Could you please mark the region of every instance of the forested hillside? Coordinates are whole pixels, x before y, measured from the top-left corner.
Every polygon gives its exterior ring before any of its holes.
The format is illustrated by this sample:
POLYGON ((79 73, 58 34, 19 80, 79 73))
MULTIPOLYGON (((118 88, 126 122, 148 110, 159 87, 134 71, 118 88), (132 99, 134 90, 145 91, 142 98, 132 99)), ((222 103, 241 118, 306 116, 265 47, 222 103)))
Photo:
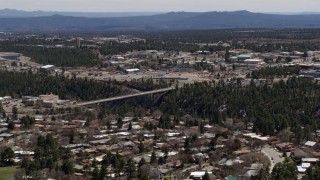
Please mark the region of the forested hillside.
POLYGON ((183 87, 167 96, 161 106, 161 109, 165 112, 179 117, 186 113, 198 117, 207 118, 213 123, 221 123, 228 117, 240 119, 246 123, 251 122, 254 124, 254 131, 263 133, 265 135, 272 135, 290 126, 295 135, 298 142, 302 139, 307 139, 311 132, 316 130, 320 124, 318 120, 320 113, 320 97, 319 90, 320 86, 318 82, 314 82, 310 80, 300 79, 293 77, 286 82, 282 81, 275 83, 271 86, 266 85, 262 86, 256 86, 253 82, 248 86, 232 85, 228 85, 223 82, 216 83, 212 82, 207 82, 191 84, 187 84, 183 87))
POLYGON ((31 57, 32 61, 34 61, 40 64, 51 64, 55 65, 59 67, 71 67, 86 66, 90 67, 100 65, 97 57, 92 51, 88 50, 77 49, 67 48, 51 48, 31 46, 10 44, 11 43, 2 43, 0 46, 0 51, 7 52, 14 52, 21 53, 26 56, 31 57))
POLYGON ((14 97, 20 97, 24 95, 36 96, 38 95, 51 93, 59 95, 61 99, 65 99, 88 100, 92 100, 109 97, 115 96, 127 93, 129 87, 140 90, 151 90, 159 88, 168 87, 169 84, 162 81, 155 82, 151 80, 138 80, 126 82, 119 82, 114 80, 102 81, 97 81, 72 77, 68 77, 60 75, 52 76, 45 74, 22 73, 4 71, 0 71, 0 96, 10 95, 14 97))
POLYGON ((29 17, 19 18, 21 17, 9 18, 0 18, 0 23, 3 25, 0 27, 0 31, 22 32, 46 32, 57 32, 62 31, 72 32, 86 31, 84 32, 95 31, 126 31, 131 30, 136 31, 177 30, 211 29, 240 28, 319 28, 320 24, 318 20, 320 15, 316 14, 304 15, 286 15, 272 14, 254 13, 246 11, 222 12, 173 12, 149 16, 120 17, 104 18, 92 18, 78 17, 55 15, 51 16, 29 17))
POLYGON ((254 70, 249 74, 246 76, 253 78, 253 79, 266 78, 271 78, 282 77, 286 76, 299 75, 300 73, 301 68, 298 66, 296 67, 265 67, 258 70, 254 70))

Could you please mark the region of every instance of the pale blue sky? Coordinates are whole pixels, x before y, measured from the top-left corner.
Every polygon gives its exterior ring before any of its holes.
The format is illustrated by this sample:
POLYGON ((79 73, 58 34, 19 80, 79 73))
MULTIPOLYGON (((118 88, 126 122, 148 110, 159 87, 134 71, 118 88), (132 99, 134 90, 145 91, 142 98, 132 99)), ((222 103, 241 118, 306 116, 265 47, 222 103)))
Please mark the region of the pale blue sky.
POLYGON ((246 10, 257 12, 306 12, 304 11, 320 12, 320 0, 0 0, 0 9, 7 8, 12 8, 22 10, 30 10, 62 11, 103 12, 144 12, 149 11, 157 12, 180 11, 223 11, 246 10))

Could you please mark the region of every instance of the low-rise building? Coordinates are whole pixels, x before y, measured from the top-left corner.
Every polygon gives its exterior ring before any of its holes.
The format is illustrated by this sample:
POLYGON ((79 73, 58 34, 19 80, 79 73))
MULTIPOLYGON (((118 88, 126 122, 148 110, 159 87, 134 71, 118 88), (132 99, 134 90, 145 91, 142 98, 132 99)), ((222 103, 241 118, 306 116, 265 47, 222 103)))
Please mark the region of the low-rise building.
POLYGON ((40 67, 40 71, 43 72, 51 72, 55 70, 55 66, 53 65, 47 65, 40 67))

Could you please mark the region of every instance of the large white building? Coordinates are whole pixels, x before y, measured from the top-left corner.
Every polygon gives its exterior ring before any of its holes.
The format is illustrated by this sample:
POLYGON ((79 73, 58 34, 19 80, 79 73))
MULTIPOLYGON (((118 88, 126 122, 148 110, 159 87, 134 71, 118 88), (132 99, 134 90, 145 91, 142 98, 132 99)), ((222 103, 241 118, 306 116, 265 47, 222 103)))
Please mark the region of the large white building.
POLYGON ((42 66, 40 69, 40 71, 45 72, 50 72, 55 70, 55 66, 53 65, 44 65, 46 66, 42 66))
POLYGON ((264 64, 265 62, 261 59, 247 59, 242 62, 245 64, 264 64))
POLYGON ((125 71, 128 73, 134 73, 140 71, 140 69, 136 68, 132 68, 134 69, 126 69, 125 71))

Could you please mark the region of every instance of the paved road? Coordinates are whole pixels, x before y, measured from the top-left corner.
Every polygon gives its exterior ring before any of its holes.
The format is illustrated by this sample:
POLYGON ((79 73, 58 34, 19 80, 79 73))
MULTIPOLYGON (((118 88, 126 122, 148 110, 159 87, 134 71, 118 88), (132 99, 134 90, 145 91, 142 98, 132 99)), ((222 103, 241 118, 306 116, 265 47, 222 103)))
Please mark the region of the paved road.
POLYGON ((104 102, 108 102, 118 100, 134 97, 141 96, 145 95, 158 93, 170 91, 176 88, 172 87, 169 87, 171 88, 167 88, 155 90, 142 92, 137 93, 128 95, 120 96, 109 98, 102 99, 91 101, 84 102, 75 104, 72 106, 84 106, 88 105, 101 103, 104 102))
POLYGON ((268 156, 271 162, 270 170, 271 172, 273 168, 276 163, 284 161, 284 158, 282 156, 283 153, 278 152, 277 150, 272 147, 268 146, 265 146, 262 150, 261 152, 265 154, 267 156, 268 156))

